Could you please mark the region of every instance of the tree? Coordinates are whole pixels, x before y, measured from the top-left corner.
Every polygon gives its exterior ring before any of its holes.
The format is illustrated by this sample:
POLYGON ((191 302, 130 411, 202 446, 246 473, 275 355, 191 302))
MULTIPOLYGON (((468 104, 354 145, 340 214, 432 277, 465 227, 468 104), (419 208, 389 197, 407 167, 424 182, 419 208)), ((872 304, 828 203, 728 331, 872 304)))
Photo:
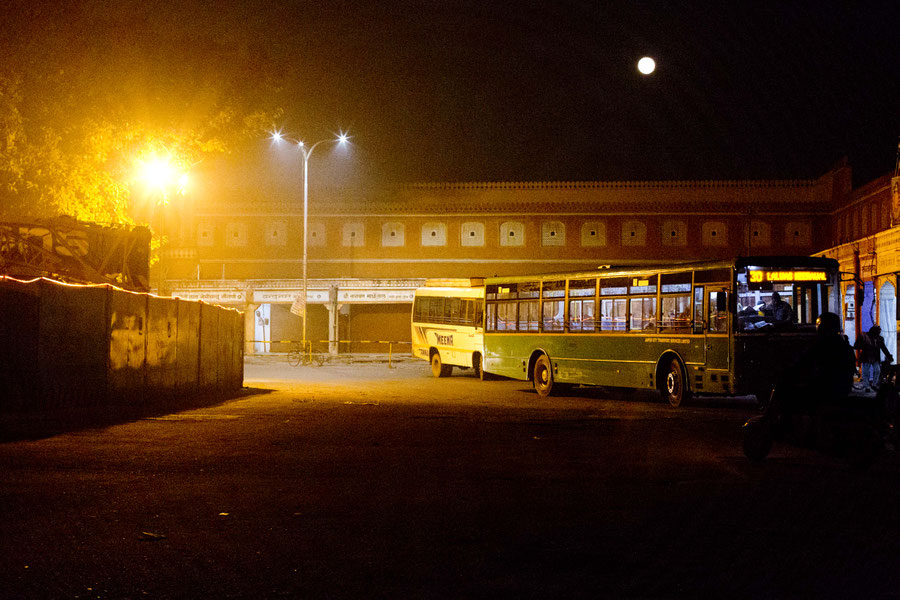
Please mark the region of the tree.
POLYGON ((234 151, 246 138, 259 136, 277 118, 277 91, 266 55, 251 43, 231 48, 193 32, 166 29, 147 13, 99 11, 89 2, 59 10, 52 2, 33 2, 8 10, 19 19, 5 28, 18 34, 0 39, 0 50, 5 56, 0 72, 0 219, 68 216, 97 222, 126 224, 148 219, 152 212, 140 203, 153 203, 136 184, 135 164, 154 153, 165 154, 184 169, 214 154, 234 151))

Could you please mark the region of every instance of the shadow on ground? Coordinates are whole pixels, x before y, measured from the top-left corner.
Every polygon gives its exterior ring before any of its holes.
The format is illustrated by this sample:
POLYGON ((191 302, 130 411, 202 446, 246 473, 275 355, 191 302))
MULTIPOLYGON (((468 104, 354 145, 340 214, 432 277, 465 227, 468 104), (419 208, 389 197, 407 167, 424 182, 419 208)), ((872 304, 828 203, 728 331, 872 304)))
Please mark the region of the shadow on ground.
POLYGON ((275 390, 255 387, 244 387, 240 390, 233 393, 202 394, 188 397, 162 399, 152 404, 138 405, 111 404, 87 407, 6 413, 0 414, 0 443, 43 439, 74 431, 102 428, 183 411, 216 406, 245 396, 268 393, 275 390))

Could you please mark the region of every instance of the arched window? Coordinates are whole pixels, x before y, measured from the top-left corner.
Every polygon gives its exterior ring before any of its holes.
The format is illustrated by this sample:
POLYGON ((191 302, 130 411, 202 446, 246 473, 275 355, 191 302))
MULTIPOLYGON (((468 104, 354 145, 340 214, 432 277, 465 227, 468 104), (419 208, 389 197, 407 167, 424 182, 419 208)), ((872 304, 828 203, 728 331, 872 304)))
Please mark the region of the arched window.
POLYGON ((363 223, 355 222, 345 223, 342 229, 342 245, 345 247, 363 247, 365 244, 365 229, 363 223))
POLYGON ((485 237, 484 239, 485 228, 484 223, 478 222, 466 222, 461 225, 460 234, 460 245, 466 247, 481 247, 485 245, 485 237))
POLYGON ((544 221, 542 224, 542 229, 541 246, 565 246, 565 225, 559 221, 544 221))
POLYGON ((589 221, 582 224, 581 235, 581 245, 584 247, 602 247, 607 245, 607 232, 605 222, 599 221, 589 221))
POLYGON ((447 243, 447 229, 446 224, 439 222, 431 222, 423 224, 421 235, 421 246, 445 246, 447 243))
POLYGON ((896 357, 897 353, 896 302, 896 291, 894 286, 890 281, 886 281, 882 285, 879 292, 879 324, 882 329, 882 335, 885 340, 885 345, 892 356, 896 357))
POLYGON ((663 223, 661 231, 661 241, 663 246, 687 246, 687 226, 684 221, 676 220, 668 220, 663 223))
POLYGON ((626 221, 622 226, 622 246, 646 246, 646 224, 641 221, 635 221, 626 221))
POLYGON ((703 223, 702 228, 702 242, 703 246, 726 246, 728 242, 727 239, 727 230, 724 222, 714 221, 708 221, 703 223))
POLYGON ((405 229, 403 224, 399 222, 388 222, 383 224, 382 229, 382 247, 395 247, 404 246, 405 242, 405 229))
POLYGON ((525 232, 523 223, 519 222, 503 222, 500 227, 500 246, 524 246, 525 242, 525 232))

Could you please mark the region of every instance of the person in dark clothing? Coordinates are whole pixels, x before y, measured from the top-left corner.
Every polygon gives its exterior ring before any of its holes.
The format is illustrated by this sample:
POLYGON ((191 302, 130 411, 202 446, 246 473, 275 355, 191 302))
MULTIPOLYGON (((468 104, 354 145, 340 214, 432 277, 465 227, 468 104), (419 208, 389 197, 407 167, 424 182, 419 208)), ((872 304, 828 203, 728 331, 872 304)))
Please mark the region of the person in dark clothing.
POLYGON ((835 404, 846 398, 850 392, 856 367, 856 358, 852 348, 847 341, 840 333, 840 318, 835 313, 825 312, 818 317, 816 329, 817 335, 811 346, 802 354, 792 370, 787 374, 791 377, 790 392, 785 396, 790 405, 784 407, 786 413, 814 415, 818 408, 825 404, 835 404))
POLYGON ((866 386, 865 392, 877 387, 880 376, 881 353, 884 353, 886 362, 892 362, 893 358, 885 345, 884 339, 881 335, 881 328, 875 324, 868 332, 860 335, 853 347, 858 350, 863 382, 866 386))
POLYGON ((773 320, 776 325, 781 324, 790 324, 793 320, 793 312, 790 304, 783 300, 778 292, 773 292, 771 297, 772 301, 771 305, 769 309, 772 313, 773 320))

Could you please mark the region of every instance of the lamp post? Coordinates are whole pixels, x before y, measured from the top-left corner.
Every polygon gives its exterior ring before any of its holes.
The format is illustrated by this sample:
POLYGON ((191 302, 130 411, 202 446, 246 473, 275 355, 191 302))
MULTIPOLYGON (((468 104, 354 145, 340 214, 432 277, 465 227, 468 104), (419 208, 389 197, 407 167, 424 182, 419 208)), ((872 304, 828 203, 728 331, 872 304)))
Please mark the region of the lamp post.
MULTIPOLYGON (((309 159, 316 147, 323 143, 334 142, 342 145, 347 143, 349 136, 342 132, 336 138, 320 140, 308 147, 300 140, 287 140, 296 144, 301 151, 303 156, 303 242, 302 265, 302 290, 301 294, 303 311, 302 322, 302 341, 304 350, 306 346, 308 313, 307 304, 308 278, 308 181, 309 159)), ((279 132, 273 132, 272 137, 273 141, 278 142, 287 139, 279 132)))

